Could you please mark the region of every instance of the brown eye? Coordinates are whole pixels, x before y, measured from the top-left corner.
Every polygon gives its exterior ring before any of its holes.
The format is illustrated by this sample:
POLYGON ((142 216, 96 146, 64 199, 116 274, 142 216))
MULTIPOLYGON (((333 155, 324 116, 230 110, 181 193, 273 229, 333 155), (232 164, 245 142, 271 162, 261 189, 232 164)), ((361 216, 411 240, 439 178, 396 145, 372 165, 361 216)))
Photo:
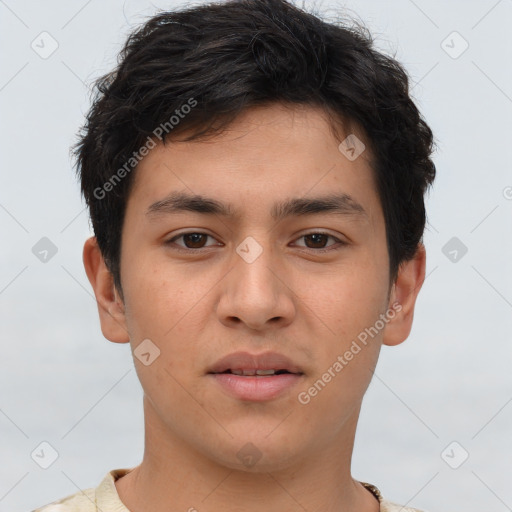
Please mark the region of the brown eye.
POLYGON ((303 236, 305 240, 310 240, 313 246, 309 245, 307 246, 310 248, 324 248, 327 241, 330 236, 322 233, 316 233, 312 234, 303 236))
POLYGON ((190 232, 188 233, 183 233, 174 237, 166 242, 165 241, 166 245, 174 246, 178 250, 190 250, 206 248, 214 244, 206 245, 208 238, 214 239, 213 237, 205 233, 197 232, 190 232), (176 242, 182 238, 183 243, 178 243, 176 242))
POLYGON ((305 245, 299 244, 300 247, 304 247, 308 249, 312 249, 314 253, 315 252, 325 252, 338 249, 347 244, 332 235, 327 233, 317 232, 306 234, 299 237, 299 240, 303 239, 306 242, 305 245), (327 245, 328 239, 332 239, 335 243, 327 245))
POLYGON ((185 244, 188 248, 202 248, 208 236, 204 234, 200 233, 192 233, 183 235, 183 239, 185 244))

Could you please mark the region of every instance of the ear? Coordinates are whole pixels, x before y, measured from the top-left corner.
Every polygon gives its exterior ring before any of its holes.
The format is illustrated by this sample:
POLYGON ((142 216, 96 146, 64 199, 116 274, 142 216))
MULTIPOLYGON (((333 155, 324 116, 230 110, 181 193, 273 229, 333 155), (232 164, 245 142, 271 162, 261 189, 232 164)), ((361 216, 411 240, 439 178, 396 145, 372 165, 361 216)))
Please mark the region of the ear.
POLYGON ((102 333, 108 340, 118 343, 126 343, 130 341, 128 331, 126 327, 125 308, 117 290, 114 285, 113 275, 108 269, 97 243, 96 237, 91 237, 84 243, 83 256, 83 261, 86 273, 94 291, 98 307, 99 314, 102 333))
POLYGON ((395 315, 386 326, 383 337, 383 344, 391 346, 397 345, 406 340, 410 333, 413 320, 414 309, 417 297, 425 278, 426 258, 426 253, 424 245, 420 243, 414 256, 411 260, 403 262, 400 266, 399 271, 391 292, 388 307, 396 311, 395 315))

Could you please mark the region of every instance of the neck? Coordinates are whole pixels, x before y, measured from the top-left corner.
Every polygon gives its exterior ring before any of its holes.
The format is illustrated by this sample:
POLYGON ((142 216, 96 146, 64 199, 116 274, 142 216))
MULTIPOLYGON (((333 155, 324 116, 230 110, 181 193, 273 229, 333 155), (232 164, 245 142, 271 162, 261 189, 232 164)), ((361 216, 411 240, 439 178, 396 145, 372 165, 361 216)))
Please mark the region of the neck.
POLYGON ((355 410, 336 440, 324 444, 318 443, 310 453, 289 460, 276 469, 258 465, 244 470, 230 468, 195 450, 158 422, 155 412, 145 397, 144 401, 145 423, 145 448, 143 461, 128 474, 116 481, 116 487, 121 500, 131 512, 141 512, 148 510, 155 512, 204 512, 244 510, 244 512, 287 512, 308 511, 337 512, 379 512, 379 504, 375 497, 358 482, 351 477, 350 464, 359 409, 355 410))

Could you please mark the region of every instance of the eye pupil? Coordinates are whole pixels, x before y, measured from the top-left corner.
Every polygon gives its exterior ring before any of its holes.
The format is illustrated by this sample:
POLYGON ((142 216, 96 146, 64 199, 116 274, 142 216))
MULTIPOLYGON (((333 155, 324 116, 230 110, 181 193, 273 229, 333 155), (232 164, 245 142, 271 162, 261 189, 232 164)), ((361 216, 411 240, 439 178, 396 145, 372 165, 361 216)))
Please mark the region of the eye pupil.
POLYGON ((192 248, 197 248, 197 245, 199 245, 199 248, 202 247, 201 242, 202 240, 204 243, 206 235, 199 233, 191 233, 183 236, 185 242, 188 248, 188 246, 187 241, 191 241, 191 242, 193 246, 192 248))
MULTIPOLYGON (((306 239, 312 239, 314 244, 319 244, 323 247, 322 241, 326 242, 327 237, 329 236, 324 234, 318 233, 314 234, 310 234, 305 236, 306 239)), ((313 247, 316 248, 318 247, 313 247)))

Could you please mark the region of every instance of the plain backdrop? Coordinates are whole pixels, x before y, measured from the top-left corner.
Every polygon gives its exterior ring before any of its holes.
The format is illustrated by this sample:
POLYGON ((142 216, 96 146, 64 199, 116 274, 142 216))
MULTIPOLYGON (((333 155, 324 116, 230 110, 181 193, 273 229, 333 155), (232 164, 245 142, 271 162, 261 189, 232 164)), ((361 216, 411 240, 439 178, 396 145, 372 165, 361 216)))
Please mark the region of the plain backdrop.
MULTIPOLYGON (((371 30, 380 49, 404 63, 411 77, 412 94, 437 138, 437 180, 427 198, 428 223, 424 238, 427 249, 427 278, 418 299, 412 333, 403 345, 383 348, 376 373, 363 403, 353 458, 353 477, 377 485, 387 499, 434 512, 512 511, 512 336, 512 65, 512 0, 374 0, 326 1, 314 3, 328 18, 338 14, 360 18, 371 30)), ((83 242, 91 233, 68 151, 90 105, 89 88, 94 78, 114 67, 117 54, 129 31, 159 8, 170 9, 188 2, 131 0, 122 1, 0 0, 0 219, 2 249, 0 253, 0 512, 23 512, 99 483, 108 470, 139 464, 143 448, 142 394, 128 346, 109 343, 101 334, 94 297, 84 271, 81 257, 83 242), (50 248, 46 261, 41 261, 37 243, 50 248), (40 464, 51 461, 54 451, 57 458, 46 470, 40 464)))

